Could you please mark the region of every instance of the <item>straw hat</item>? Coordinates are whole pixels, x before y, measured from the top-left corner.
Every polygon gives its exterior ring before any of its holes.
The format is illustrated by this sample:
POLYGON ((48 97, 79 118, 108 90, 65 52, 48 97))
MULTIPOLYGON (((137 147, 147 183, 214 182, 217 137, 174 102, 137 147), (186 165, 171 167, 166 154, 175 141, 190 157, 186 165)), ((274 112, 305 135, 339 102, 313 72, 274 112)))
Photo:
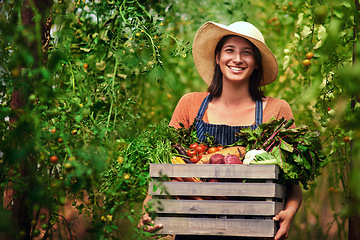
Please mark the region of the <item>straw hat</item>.
POLYGON ((215 56, 215 48, 219 41, 226 35, 237 35, 246 38, 258 48, 262 57, 262 64, 263 72, 261 85, 266 85, 276 80, 278 73, 278 66, 276 58, 266 44, 263 36, 257 28, 248 22, 240 21, 228 26, 212 22, 206 22, 196 33, 193 43, 193 56, 195 65, 200 75, 209 86, 214 76, 215 56))

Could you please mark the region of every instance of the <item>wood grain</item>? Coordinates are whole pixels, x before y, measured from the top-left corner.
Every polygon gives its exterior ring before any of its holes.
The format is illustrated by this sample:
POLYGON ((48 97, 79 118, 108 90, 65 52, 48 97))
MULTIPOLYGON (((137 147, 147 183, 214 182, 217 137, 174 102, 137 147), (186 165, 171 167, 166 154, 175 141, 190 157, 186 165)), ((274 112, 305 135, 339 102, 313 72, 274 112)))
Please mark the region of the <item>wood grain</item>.
POLYGON ((162 199, 151 199, 151 206, 155 209, 157 213, 166 214, 191 214, 192 216, 196 215, 205 214, 224 215, 265 216, 273 216, 277 214, 284 206, 284 202, 280 202, 252 201, 243 201, 221 200, 205 200, 201 201, 197 200, 184 200, 162 199))
POLYGON ((150 182, 149 187, 149 195, 159 195, 166 196, 164 195, 181 196, 223 196, 246 197, 265 197, 284 198, 286 193, 285 187, 279 184, 273 183, 240 183, 210 182, 164 182, 158 183, 154 182, 150 182), (159 185, 155 192, 154 190, 154 185, 159 185))
POLYGON ((150 177, 159 177, 163 176, 174 177, 190 177, 213 178, 230 178, 253 179, 278 179, 279 169, 278 165, 250 165, 234 164, 232 165, 226 164, 163 164, 150 164, 150 177))
POLYGON ((272 220, 246 219, 236 219, 214 218, 191 218, 163 217, 159 217, 155 219, 155 224, 162 223, 164 227, 157 232, 159 234, 172 234, 195 235, 210 235, 233 236, 264 237, 273 237, 276 232, 276 223, 272 220))

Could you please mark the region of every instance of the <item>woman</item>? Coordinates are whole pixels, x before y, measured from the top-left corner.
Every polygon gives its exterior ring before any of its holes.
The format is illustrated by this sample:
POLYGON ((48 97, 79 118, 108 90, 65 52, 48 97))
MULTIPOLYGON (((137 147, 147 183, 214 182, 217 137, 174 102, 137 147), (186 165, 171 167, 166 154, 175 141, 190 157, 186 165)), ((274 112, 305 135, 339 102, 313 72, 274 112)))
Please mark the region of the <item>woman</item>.
MULTIPOLYGON (((293 117, 291 109, 286 101, 265 96, 260 87, 271 83, 276 80, 278 73, 278 65, 275 57, 267 46, 261 33, 255 26, 246 22, 236 22, 228 26, 207 21, 198 31, 193 41, 193 56, 196 67, 200 75, 209 86, 208 92, 197 92, 184 95, 180 100, 173 114, 170 125, 180 129, 180 122, 187 128, 195 122, 197 137, 201 140, 205 140, 204 134, 208 133, 215 137, 216 142, 222 145, 229 145, 238 140, 235 134, 243 127, 257 128, 261 123, 269 121, 272 117, 289 119, 293 117)), ((280 211, 273 219, 279 222, 280 227, 274 239, 283 239, 287 238, 291 222, 302 201, 302 193, 299 186, 290 186, 284 210, 280 211)), ((189 236, 178 236, 174 239, 202 239, 198 236, 193 238, 189 236)), ((148 231, 154 231, 162 227, 162 225, 148 226, 148 231)), ((150 223, 151 219, 147 216, 141 220, 140 225, 150 223)), ((228 239, 224 237, 215 238, 205 237, 204 239, 228 239)))

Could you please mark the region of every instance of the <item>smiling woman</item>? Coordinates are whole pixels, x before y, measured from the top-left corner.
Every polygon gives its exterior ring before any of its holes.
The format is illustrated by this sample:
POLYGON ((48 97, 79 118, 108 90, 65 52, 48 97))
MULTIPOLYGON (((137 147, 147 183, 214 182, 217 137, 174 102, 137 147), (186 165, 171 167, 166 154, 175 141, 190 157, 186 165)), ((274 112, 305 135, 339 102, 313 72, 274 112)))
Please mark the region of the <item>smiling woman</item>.
MULTIPOLYGON (((209 86, 208 92, 200 92, 188 93, 181 98, 173 114, 170 124, 176 128, 189 128, 194 122, 196 129, 197 139, 201 142, 205 142, 208 135, 213 136, 218 145, 230 145, 239 140, 237 133, 244 128, 256 129, 261 124, 268 121, 273 117, 278 118, 293 119, 291 108, 288 103, 282 100, 265 96, 261 87, 277 80, 278 68, 277 60, 266 44, 261 32, 254 26, 247 22, 236 22, 228 26, 207 21, 198 31, 193 41, 193 56, 196 67, 200 75, 209 86)), ((272 219, 280 223, 280 228, 274 239, 283 239, 287 237, 291 222, 302 201, 302 194, 298 185, 290 187, 284 210, 281 211, 272 219)), ((176 236, 175 240, 186 239, 244 239, 238 237, 184 236, 176 236)), ((153 222, 146 214, 145 218, 140 221, 141 226, 153 222)), ((153 226, 147 226, 147 230, 152 232, 162 227, 161 224, 153 226)))

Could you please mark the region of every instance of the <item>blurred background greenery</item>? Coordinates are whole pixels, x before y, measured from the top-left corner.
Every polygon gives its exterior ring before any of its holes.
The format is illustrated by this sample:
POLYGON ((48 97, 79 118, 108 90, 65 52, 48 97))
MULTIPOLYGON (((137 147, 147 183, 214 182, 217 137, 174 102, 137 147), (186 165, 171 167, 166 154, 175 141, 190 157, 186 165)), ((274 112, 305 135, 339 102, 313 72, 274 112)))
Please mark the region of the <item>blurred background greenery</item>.
POLYGON ((206 85, 197 74, 191 54, 192 41, 196 31, 206 20, 228 24, 241 20, 250 21, 262 31, 267 44, 277 57, 279 65, 279 79, 265 88, 267 95, 287 100, 292 108, 297 125, 306 124, 322 133, 323 149, 330 161, 323 174, 304 194, 304 202, 292 225, 289 239, 351 239, 349 228, 360 225, 353 220, 359 217, 360 179, 359 123, 359 47, 359 1, 301 0, 288 1, 182 0, 147 1, 143 0, 74 0, 39 1, 34 0, 16 1, 0 1, 1 20, 0 27, 0 183, 3 205, 0 209, 0 233, 12 239, 79 237, 83 232, 76 227, 76 221, 67 219, 61 212, 73 208, 89 218, 86 226, 92 230, 85 236, 95 239, 142 239, 141 234, 136 228, 142 202, 146 192, 148 163, 143 158, 130 165, 122 153, 139 134, 170 118, 179 98, 184 94, 193 91, 206 91, 206 85), (61 230, 59 222, 66 226, 61 230))

